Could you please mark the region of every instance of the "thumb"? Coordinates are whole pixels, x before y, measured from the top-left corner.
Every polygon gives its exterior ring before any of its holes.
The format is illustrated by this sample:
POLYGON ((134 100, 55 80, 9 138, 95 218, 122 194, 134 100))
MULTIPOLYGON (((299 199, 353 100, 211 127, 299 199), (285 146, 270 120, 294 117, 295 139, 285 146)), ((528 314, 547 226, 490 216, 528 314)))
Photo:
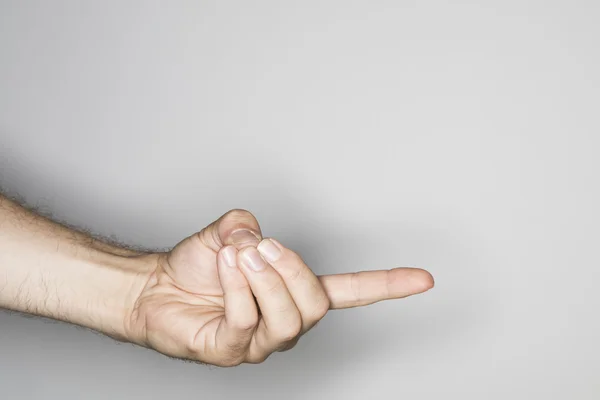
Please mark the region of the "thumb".
POLYGON ((239 250, 245 247, 252 246, 257 246, 262 239, 262 233, 258 221, 251 212, 241 209, 232 209, 202 230, 199 234, 200 238, 208 247, 217 252, 225 245, 233 245, 239 250))

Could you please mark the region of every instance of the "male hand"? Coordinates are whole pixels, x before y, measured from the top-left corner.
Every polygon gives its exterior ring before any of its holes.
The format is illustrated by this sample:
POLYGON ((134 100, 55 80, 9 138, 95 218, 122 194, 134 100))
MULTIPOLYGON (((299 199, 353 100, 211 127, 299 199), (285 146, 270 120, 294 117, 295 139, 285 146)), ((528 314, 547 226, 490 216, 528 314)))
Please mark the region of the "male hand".
POLYGON ((427 271, 413 268, 400 268, 384 271, 373 271, 334 275, 316 276, 297 254, 274 239, 263 239, 259 225, 252 214, 243 210, 232 210, 202 230, 179 243, 172 251, 160 255, 158 265, 138 299, 128 324, 131 336, 138 342, 170 356, 195 360, 219 366, 233 366, 243 363, 261 363, 274 351, 284 351, 294 346, 300 336, 312 328, 329 310, 362 306, 388 299, 401 298, 426 291, 433 286, 433 278, 427 271))

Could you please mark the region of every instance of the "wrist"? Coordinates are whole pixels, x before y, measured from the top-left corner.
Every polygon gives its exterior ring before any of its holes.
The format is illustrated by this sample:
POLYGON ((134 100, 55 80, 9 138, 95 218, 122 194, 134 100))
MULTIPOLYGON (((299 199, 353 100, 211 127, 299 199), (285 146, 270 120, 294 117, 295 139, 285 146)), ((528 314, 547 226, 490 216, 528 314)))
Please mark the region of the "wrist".
POLYGON ((153 275, 158 263, 159 254, 117 255, 105 252, 98 252, 88 263, 86 267, 90 270, 89 280, 87 284, 89 297, 81 299, 75 299, 74 304, 77 309, 70 322, 76 323, 98 331, 118 340, 142 344, 143 340, 133 323, 136 303, 141 293, 153 275))
POLYGON ((157 267, 159 254, 143 254, 94 239, 81 232, 76 231, 30 212, 12 201, 0 195, 0 308, 56 319, 97 330, 119 340, 140 342, 131 335, 131 316, 138 297, 157 267))

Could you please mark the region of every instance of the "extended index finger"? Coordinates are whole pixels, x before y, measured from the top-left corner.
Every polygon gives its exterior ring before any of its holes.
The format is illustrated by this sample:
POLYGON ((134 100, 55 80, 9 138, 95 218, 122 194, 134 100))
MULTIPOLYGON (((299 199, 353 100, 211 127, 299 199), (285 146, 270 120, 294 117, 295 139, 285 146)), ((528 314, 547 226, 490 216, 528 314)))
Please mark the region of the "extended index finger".
POLYGON ((413 268, 397 268, 389 270, 365 271, 352 273, 318 276, 330 300, 330 309, 339 309, 363 306, 384 300, 401 298, 424 292, 432 288, 434 284, 433 276, 423 269, 413 268))

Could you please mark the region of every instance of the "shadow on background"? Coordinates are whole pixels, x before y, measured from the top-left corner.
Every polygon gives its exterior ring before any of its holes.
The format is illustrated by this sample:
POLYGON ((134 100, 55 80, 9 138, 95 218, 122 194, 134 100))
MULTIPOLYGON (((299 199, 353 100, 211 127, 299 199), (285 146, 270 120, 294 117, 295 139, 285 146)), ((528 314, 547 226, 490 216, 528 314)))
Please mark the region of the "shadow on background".
MULTIPOLYGON (((252 178, 238 179, 234 185, 223 185, 224 178, 231 171, 223 171, 201 185, 211 196, 200 196, 195 192, 188 195, 183 185, 165 183, 165 189, 177 195, 155 199, 148 208, 135 206, 144 199, 129 199, 121 207, 116 193, 112 202, 99 202, 96 193, 78 190, 77 182, 68 182, 48 172, 19 167, 28 163, 11 154, 2 154, 0 182, 9 193, 20 193, 27 201, 69 223, 82 224, 93 232, 120 237, 121 227, 125 233, 124 242, 145 247, 169 247, 213 220, 232 207, 248 208, 256 214, 266 236, 274 236, 299 253, 317 274, 346 272, 402 266, 403 260, 414 260, 431 271, 436 279, 436 287, 428 293, 399 301, 385 302, 357 309, 333 311, 291 351, 274 355, 264 364, 225 369, 197 365, 167 358, 154 352, 126 344, 118 344, 107 338, 60 324, 44 325, 44 332, 38 331, 41 321, 18 322, 19 329, 33 329, 27 332, 27 344, 18 342, 16 346, 29 346, 37 341, 43 360, 35 358, 35 345, 29 361, 40 362, 56 374, 50 379, 58 379, 59 370, 77 375, 86 371, 114 376, 124 374, 130 378, 121 382, 126 385, 139 380, 158 393, 164 389, 159 384, 165 369, 169 369, 167 385, 171 394, 176 386, 196 385, 217 390, 225 396, 238 394, 241 386, 254 390, 285 391, 286 398, 303 398, 303 389, 308 385, 331 386, 344 379, 344 372, 364 368, 375 360, 405 362, 419 358, 422 352, 451 345, 486 321, 486 300, 480 284, 484 279, 479 273, 476 234, 468 231, 450 216, 434 224, 409 218, 401 222, 389 220, 370 223, 338 220, 334 213, 320 207, 318 202, 302 203, 298 194, 311 189, 307 182, 293 184, 277 174, 276 169, 258 165, 256 169, 270 173, 259 188, 254 187, 252 178), (152 241, 139 243, 136 232, 152 232, 152 241), (456 237, 473 237, 471 243, 457 243, 456 237), (174 212, 167 214, 159 211, 172 208, 174 212), (58 368, 52 360, 61 360, 58 368)), ((4 323, 16 323, 16 318, 3 315, 4 323)), ((23 332, 14 330, 14 338, 23 337, 23 332)))

